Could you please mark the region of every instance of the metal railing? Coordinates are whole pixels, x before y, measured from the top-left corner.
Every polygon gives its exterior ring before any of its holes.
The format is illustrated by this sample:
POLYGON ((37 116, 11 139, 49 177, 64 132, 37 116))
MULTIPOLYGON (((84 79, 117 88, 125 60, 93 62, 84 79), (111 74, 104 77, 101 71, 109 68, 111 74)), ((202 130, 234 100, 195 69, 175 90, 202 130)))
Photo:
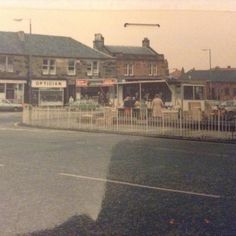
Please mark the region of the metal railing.
POLYGON ((176 111, 164 111, 160 117, 153 117, 152 112, 148 109, 133 109, 129 110, 109 108, 103 107, 105 108, 86 110, 72 110, 68 107, 58 108, 26 107, 23 112, 23 123, 28 125, 61 129, 82 130, 112 132, 128 134, 133 134, 151 136, 180 137, 185 138, 191 138, 205 140, 215 139, 224 140, 236 140, 236 120, 228 117, 220 114, 203 118, 201 111, 187 112, 184 113, 176 111))

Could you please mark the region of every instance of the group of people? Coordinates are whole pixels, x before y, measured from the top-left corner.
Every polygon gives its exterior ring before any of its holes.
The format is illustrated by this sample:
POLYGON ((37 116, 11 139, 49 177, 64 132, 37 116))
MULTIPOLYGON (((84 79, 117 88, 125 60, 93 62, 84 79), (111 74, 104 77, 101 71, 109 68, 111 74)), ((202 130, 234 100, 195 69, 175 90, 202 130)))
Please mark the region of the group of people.
MULTIPOLYGON (((160 94, 156 94, 153 99, 151 103, 152 115, 154 117, 162 117, 162 110, 164 106, 164 104, 161 98, 161 96, 160 94)), ((131 109, 135 107, 138 102, 141 106, 140 101, 137 100, 128 95, 124 100, 124 109, 126 114, 129 114, 131 110, 131 109)))

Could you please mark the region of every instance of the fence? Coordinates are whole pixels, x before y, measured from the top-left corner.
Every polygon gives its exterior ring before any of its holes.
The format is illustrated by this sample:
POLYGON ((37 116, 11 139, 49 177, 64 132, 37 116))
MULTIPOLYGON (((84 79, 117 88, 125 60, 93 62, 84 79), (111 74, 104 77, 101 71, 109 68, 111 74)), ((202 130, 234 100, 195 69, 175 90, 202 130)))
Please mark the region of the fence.
POLYGON ((127 111, 123 109, 104 108, 97 110, 72 110, 69 108, 51 108, 29 107, 24 109, 23 114, 23 123, 28 125, 53 128, 77 130, 96 131, 110 132, 142 135, 151 136, 179 137, 184 138, 189 138, 205 140, 215 139, 220 140, 236 140, 236 120, 222 115, 221 114, 207 117, 203 117, 201 112, 197 111, 184 113, 176 111, 163 111, 162 117, 152 117, 152 112, 147 109, 134 109, 127 111))

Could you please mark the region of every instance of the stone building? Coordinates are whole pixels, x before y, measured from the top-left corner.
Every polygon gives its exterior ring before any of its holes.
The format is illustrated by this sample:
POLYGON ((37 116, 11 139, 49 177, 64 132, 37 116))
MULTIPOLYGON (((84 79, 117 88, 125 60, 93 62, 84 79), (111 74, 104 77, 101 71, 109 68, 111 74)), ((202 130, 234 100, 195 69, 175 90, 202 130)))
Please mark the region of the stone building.
POLYGON ((96 96, 101 87, 110 87, 111 82, 115 79, 116 75, 115 66, 113 58, 89 47, 69 37, 31 34, 26 34, 23 32, 0 32, 0 98, 5 98, 15 100, 19 102, 28 102, 37 105, 62 105, 68 102, 69 97, 79 98, 83 95, 90 96, 96 96), (91 91, 87 88, 90 83, 91 91), (86 91, 83 93, 83 87, 86 91))
POLYGON ((119 84, 118 88, 119 100, 123 100, 126 95, 135 96, 135 93, 141 100, 146 94, 150 94, 151 99, 158 92, 162 92, 163 96, 170 97, 170 92, 167 86, 166 87, 166 82, 158 83, 161 80, 165 80, 169 73, 168 67, 168 63, 163 54, 159 54, 150 46, 150 42, 148 38, 144 38, 141 46, 122 46, 106 45, 104 38, 101 34, 95 34, 95 38, 93 42, 93 47, 96 49, 113 57, 116 59, 116 65, 118 84, 119 84))

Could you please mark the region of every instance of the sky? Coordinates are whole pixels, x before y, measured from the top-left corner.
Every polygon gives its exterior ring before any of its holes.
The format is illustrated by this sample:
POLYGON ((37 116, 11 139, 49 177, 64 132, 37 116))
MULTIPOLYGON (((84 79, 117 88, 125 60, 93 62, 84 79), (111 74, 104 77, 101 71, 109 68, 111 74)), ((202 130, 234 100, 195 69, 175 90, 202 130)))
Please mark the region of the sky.
POLYGON ((236 32, 235 28, 236 18, 236 0, 201 0, 197 1, 173 0, 145 0, 113 0, 50 0, 17 0, 0 1, 0 13, 1 17, 0 26, 0 31, 22 31, 29 32, 29 19, 31 19, 32 25, 32 32, 35 34, 43 34, 67 36, 71 37, 91 47, 93 47, 94 33, 101 33, 105 39, 105 44, 110 45, 122 45, 141 46, 143 38, 146 37, 150 39, 151 47, 159 53, 163 54, 168 61, 170 71, 184 67, 186 71, 193 68, 200 69, 209 69, 209 53, 201 49, 211 49, 211 53, 212 67, 218 66, 223 67, 231 66, 236 68, 236 32), (160 24, 160 28, 138 26, 124 27, 124 23, 147 23, 160 24), (13 20, 15 18, 24 18, 23 22, 17 22, 13 20))

